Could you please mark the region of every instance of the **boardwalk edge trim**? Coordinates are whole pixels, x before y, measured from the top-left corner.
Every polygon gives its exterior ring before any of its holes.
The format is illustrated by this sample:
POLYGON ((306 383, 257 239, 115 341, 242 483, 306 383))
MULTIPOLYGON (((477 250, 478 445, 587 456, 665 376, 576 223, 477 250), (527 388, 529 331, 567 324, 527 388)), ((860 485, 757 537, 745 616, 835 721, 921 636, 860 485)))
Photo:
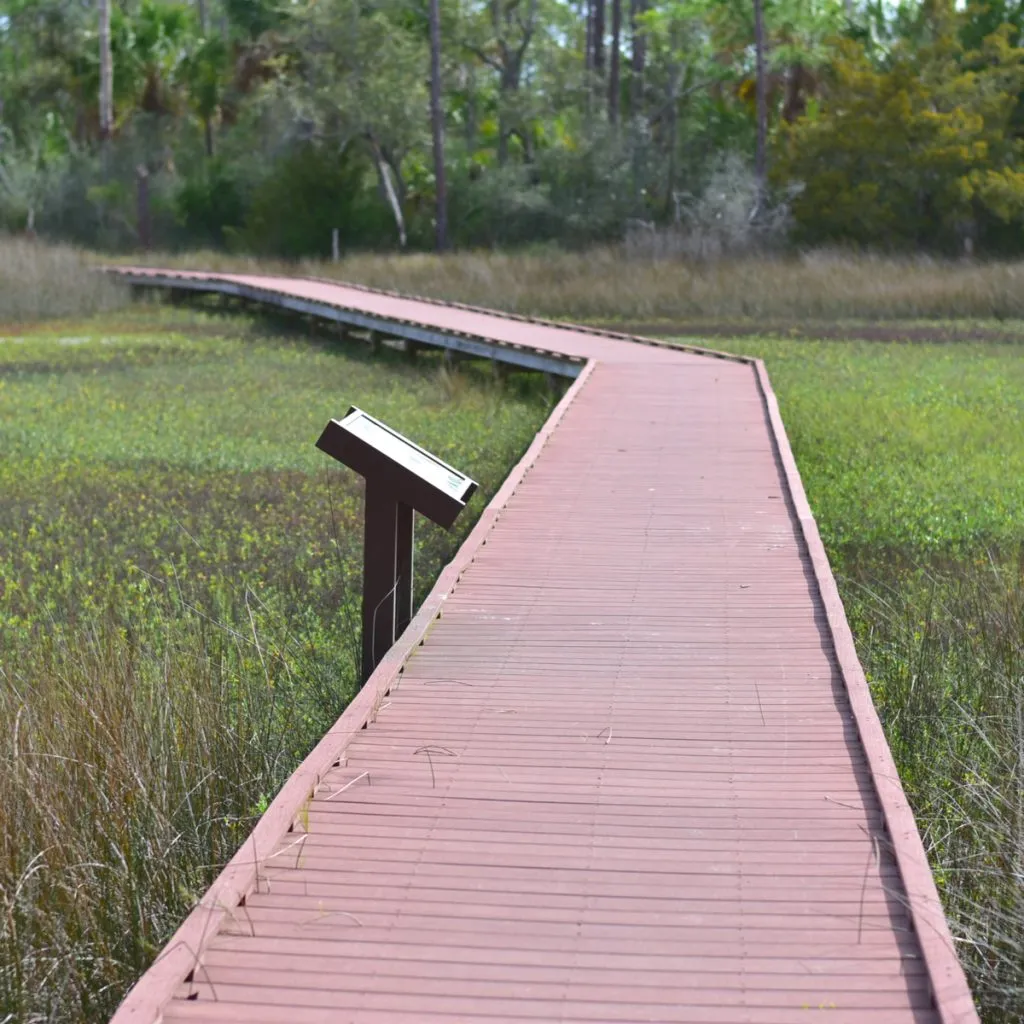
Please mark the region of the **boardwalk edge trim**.
POLYGON ((501 515, 510 498, 531 469, 567 411, 592 374, 596 362, 588 361, 542 426, 533 441, 492 498, 450 563, 445 567, 410 624, 330 730, 291 775, 243 843, 146 972, 133 985, 111 1019, 111 1024, 157 1024, 177 991, 201 965, 201 957, 207 943, 258 884, 262 866, 301 818, 303 808, 312 798, 325 775, 338 763, 351 740, 374 720, 381 702, 400 682, 406 661, 423 639, 501 515))
POLYGON ((825 613, 842 680, 882 811, 891 846, 908 898, 910 919, 916 933, 931 986, 935 1008, 943 1024, 968 1024, 979 1020, 965 974, 958 957, 916 821, 902 785, 863 671, 831 567, 803 486, 764 361, 759 358, 753 362, 770 429, 804 545, 811 560, 815 580, 825 613))

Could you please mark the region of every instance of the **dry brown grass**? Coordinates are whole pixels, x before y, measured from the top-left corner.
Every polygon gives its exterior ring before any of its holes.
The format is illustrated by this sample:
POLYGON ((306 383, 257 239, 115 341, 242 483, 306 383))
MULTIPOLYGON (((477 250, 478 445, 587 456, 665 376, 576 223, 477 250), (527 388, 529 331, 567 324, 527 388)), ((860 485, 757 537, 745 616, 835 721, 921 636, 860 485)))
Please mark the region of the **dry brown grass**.
POLYGON ((375 287, 481 305, 517 313, 585 320, 690 322, 696 319, 737 319, 746 321, 1015 319, 1024 317, 1024 263, 973 263, 816 253, 784 259, 758 258, 698 264, 675 261, 630 260, 623 249, 607 248, 578 253, 559 252, 529 253, 468 252, 439 256, 428 254, 349 256, 337 264, 317 262, 288 264, 203 252, 174 256, 152 254, 144 261, 150 264, 227 271, 300 274, 336 278, 375 287))
POLYGON ((83 315, 110 310, 126 304, 129 298, 128 290, 115 281, 95 275, 79 251, 65 246, 55 246, 27 239, 0 236, 0 322, 8 324, 69 315, 83 315))

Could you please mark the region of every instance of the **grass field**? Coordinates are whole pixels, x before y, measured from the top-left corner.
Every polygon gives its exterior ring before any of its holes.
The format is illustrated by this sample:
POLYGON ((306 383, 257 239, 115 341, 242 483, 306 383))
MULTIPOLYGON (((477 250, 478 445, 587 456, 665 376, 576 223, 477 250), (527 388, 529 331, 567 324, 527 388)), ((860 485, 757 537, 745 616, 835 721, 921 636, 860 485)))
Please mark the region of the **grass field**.
POLYGON ((1022 347, 965 343, 939 345, 745 338, 727 343, 729 349, 762 356, 766 360, 803 479, 833 565, 865 670, 931 859, 959 949, 987 1023, 1016 1024, 1024 1019, 1024 363, 1022 347))
MULTIPOLYGON (((493 487, 543 417, 547 398, 515 381, 505 390, 384 353, 379 361, 257 321, 166 309, 128 309, 95 320, 11 329, 0 343, 0 432, 6 458, 0 465, 0 814, 0 1021, 100 1020, 239 840, 290 767, 346 702, 353 678, 358 489, 311 446, 325 419, 351 401, 363 403, 493 487)), ((987 1023, 1024 1021, 1024 363, 1020 268, 829 260, 750 266, 738 278, 708 267, 613 268, 604 256, 492 256, 371 258, 306 270, 526 312, 584 318, 710 320, 717 347, 765 357, 883 721, 924 835, 957 940, 987 1023), (753 334, 766 315, 788 322, 804 339, 753 334), (911 338, 907 344, 842 341, 842 337, 911 338)), ((435 570, 456 539, 423 530, 419 564, 435 570)), ((46 314, 46 305, 21 296, 21 320, 46 314)), ((106 294, 102 308, 118 308, 125 296, 106 294)))
POLYGON ((444 372, 435 356, 420 356, 415 365, 388 351, 376 356, 256 321, 169 308, 132 309, 100 318, 0 333, 0 782, 0 1022, 103 1021, 243 837, 284 778, 346 705, 354 686, 361 549, 361 482, 313 447, 327 419, 359 403, 474 476, 482 488, 452 534, 419 528, 417 561, 421 593, 544 420, 550 400, 545 389, 514 375, 506 385, 444 372))

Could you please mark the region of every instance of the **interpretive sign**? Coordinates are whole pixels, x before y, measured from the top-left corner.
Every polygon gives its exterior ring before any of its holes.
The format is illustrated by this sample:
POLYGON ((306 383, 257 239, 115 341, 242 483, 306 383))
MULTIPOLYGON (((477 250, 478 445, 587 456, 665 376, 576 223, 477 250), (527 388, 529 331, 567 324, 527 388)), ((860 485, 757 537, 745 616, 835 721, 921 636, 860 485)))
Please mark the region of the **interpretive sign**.
POLYGON ((316 446, 366 478, 364 546, 362 666, 364 682, 412 618, 414 509, 444 528, 449 528, 477 488, 474 481, 358 408, 352 407, 341 420, 330 420, 316 446))
POLYGON ((398 499, 445 528, 450 527, 478 486, 474 481, 358 408, 352 407, 343 419, 329 421, 316 446, 367 478, 386 485, 398 499))

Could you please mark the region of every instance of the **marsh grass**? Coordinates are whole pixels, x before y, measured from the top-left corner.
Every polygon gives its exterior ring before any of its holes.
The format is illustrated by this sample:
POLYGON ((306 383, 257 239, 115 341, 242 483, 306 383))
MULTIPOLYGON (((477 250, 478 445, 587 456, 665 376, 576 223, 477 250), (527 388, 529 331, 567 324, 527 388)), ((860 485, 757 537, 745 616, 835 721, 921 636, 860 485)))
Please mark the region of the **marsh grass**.
POLYGON ((1020 347, 974 343, 937 345, 762 339, 737 339, 729 347, 765 357, 808 494, 826 543, 873 695, 922 834, 958 947, 986 1022, 1014 1024, 1024 1019, 1024 379, 1020 347))
POLYGON ((969 560, 992 548, 1014 552, 1024 536, 1024 346, 987 343, 890 343, 744 338, 729 342, 730 349, 765 358, 806 487, 833 564, 841 567, 864 550, 890 554, 894 562, 937 557, 969 560))
MULTIPOLYGON (((278 325, 166 309, 124 309, 100 322, 24 328, 0 342, 0 401, 13 411, 0 436, 11 456, 0 471, 0 731, 7 736, 0 785, 0 1021, 101 1020, 237 844, 282 778, 350 696, 354 661, 351 590, 358 494, 342 476, 323 473, 307 446, 339 399, 361 401, 493 487, 542 416, 542 401, 523 382, 503 391, 426 359, 414 368, 384 352, 379 364, 278 325)), ((986 1022, 1024 1020, 1024 600, 1021 546, 1024 539, 1024 372, 1014 340, 1023 336, 1022 264, 975 265, 814 255, 795 261, 748 260, 699 265, 624 262, 620 251, 351 258, 339 264, 278 265, 203 254, 178 259, 188 267, 315 274, 537 315, 623 322, 719 318, 756 323, 835 320, 828 330, 914 337, 917 343, 886 345, 743 336, 721 346, 766 357, 808 493, 838 576, 851 625, 986 1022), (976 333, 1004 344, 961 343, 976 333)), ((454 539, 423 531, 420 564, 442 565, 454 539)))
POLYGON ((181 255, 149 254, 144 261, 151 265, 256 273, 307 274, 535 316, 616 322, 666 321, 679 323, 702 319, 734 319, 787 322, 853 320, 1024 319, 1024 262, 974 263, 815 252, 789 257, 757 257, 706 262, 630 259, 626 249, 611 247, 577 252, 546 250, 538 252, 463 252, 450 254, 352 255, 337 263, 310 261, 289 264, 210 252, 181 255))
POLYGON ((175 309, 138 310, 0 336, 0 442, 6 456, 0 464, 0 1022, 104 1021, 248 832, 279 786, 345 706, 355 689, 361 541, 361 483, 313 448, 324 422, 354 402, 387 420, 476 477, 482 488, 453 534, 417 526, 418 591, 424 591, 543 420, 550 401, 542 384, 514 377, 502 387, 469 366, 456 375, 428 356, 411 363, 387 351, 376 356, 300 330, 283 336, 259 321, 175 309))
POLYGON ((98 277, 78 250, 65 246, 52 245, 28 239, 0 236, 0 323, 21 323, 52 317, 92 314, 124 307, 130 298, 128 290, 113 279, 98 277))
POLYGON ((841 582, 848 613, 877 706, 922 834, 961 955, 986 1022, 1014 1024, 1024 1018, 1024 587, 1021 564, 980 558, 977 563, 913 568, 894 574, 890 565, 868 562, 851 566, 841 582))

